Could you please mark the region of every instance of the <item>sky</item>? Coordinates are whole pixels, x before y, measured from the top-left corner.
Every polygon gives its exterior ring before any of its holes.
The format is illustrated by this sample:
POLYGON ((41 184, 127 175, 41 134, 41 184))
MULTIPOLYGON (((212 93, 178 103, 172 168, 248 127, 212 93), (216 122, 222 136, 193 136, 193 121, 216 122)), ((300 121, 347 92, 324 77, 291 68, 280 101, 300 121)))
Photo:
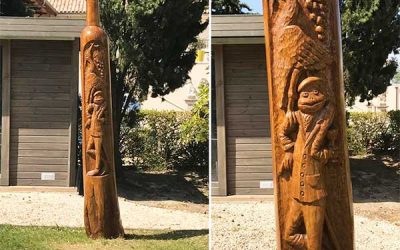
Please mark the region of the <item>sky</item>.
POLYGON ((260 13, 261 15, 262 11, 262 0, 243 0, 240 2, 245 3, 250 6, 251 10, 252 8, 252 13, 260 13))

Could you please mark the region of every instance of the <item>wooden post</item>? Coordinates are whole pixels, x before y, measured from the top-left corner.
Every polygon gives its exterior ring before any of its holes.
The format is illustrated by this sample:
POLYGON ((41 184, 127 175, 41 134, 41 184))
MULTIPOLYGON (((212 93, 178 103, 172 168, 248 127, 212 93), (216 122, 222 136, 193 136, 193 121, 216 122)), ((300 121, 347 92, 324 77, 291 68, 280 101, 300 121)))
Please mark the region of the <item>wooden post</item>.
POLYGON ((226 148, 225 109, 225 101, 224 78, 224 66, 223 62, 224 58, 223 49, 223 45, 215 45, 215 69, 216 101, 216 111, 217 115, 216 119, 217 127, 217 154, 218 164, 217 169, 218 177, 219 191, 218 195, 225 196, 228 194, 227 189, 227 173, 226 152, 226 148))
POLYGON ((338 0, 263 0, 269 94, 273 145, 274 177, 278 249, 307 249, 311 250, 328 249, 354 249, 352 194, 346 136, 344 90, 342 75, 341 39, 338 0))
POLYGON ((99 7, 98 0, 87 0, 87 21, 86 26, 81 34, 81 64, 82 86, 82 151, 84 183, 84 215, 85 227, 87 235, 92 238, 115 238, 125 235, 121 223, 116 187, 114 155, 113 152, 113 131, 112 110, 108 38, 106 33, 100 28, 99 7))
POLYGON ((1 87, 2 103, 2 108, 1 139, 1 150, 0 165, 1 171, 0 186, 10 186, 10 170, 9 166, 10 160, 10 115, 11 115, 10 111, 11 107, 10 103, 11 95, 11 40, 4 40, 0 42, 1 47, 2 45, 2 52, 0 60, 2 60, 2 66, 0 69, 2 72, 2 83, 1 87))

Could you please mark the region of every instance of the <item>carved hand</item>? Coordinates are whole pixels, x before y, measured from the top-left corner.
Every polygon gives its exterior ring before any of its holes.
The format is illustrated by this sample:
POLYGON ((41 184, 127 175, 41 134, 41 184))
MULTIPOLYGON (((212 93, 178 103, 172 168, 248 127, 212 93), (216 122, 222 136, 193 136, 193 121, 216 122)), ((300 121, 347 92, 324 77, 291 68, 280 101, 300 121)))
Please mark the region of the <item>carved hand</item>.
POLYGON ((282 166, 280 170, 279 175, 286 171, 291 171, 291 170, 293 166, 293 153, 291 152, 286 152, 284 158, 283 163, 282 161, 282 166))
POLYGON ((91 122, 91 117, 92 116, 88 117, 87 122, 86 120, 85 128, 88 129, 90 128, 91 122))
POLYGON ((319 161, 323 164, 326 164, 330 158, 332 154, 331 150, 324 148, 319 151, 311 152, 311 156, 315 159, 319 161))

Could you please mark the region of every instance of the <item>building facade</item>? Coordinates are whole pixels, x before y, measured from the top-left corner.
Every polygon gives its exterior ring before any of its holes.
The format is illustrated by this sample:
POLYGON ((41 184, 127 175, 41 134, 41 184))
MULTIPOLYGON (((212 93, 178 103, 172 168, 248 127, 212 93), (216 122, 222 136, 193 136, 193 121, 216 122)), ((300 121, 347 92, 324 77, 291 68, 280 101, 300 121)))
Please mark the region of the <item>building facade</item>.
POLYGON ((229 15, 225 16, 212 16, 212 69, 214 73, 212 77, 212 133, 212 152, 216 152, 212 155, 212 195, 264 195, 273 193, 272 170, 272 154, 269 106, 267 83, 263 16, 255 15, 229 15))
POLYGON ((57 9, 47 1, 45 5, 41 5, 34 18, 0 17, 0 51, 2 104, 1 143, 1 159, 0 184, 7 186, 74 186, 76 170, 76 155, 79 67, 79 37, 85 23, 83 18, 73 18, 77 15, 83 17, 85 10, 85 0, 72 1, 80 5, 61 5, 69 1, 59 0, 51 0, 55 6, 64 6, 60 11, 64 16, 58 16, 57 9))

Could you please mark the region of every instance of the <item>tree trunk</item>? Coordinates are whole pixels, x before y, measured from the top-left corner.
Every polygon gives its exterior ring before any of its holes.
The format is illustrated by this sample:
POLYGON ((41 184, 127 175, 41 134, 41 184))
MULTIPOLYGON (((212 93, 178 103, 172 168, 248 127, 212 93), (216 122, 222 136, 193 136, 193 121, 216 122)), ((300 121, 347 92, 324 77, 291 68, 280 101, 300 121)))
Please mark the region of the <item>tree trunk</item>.
POLYGON ((84 186, 84 218, 86 232, 89 237, 94 238, 116 238, 124 235, 120 217, 116 187, 114 152, 114 146, 110 73, 108 38, 106 34, 99 26, 99 6, 97 0, 87 0, 87 24, 81 35, 81 47, 82 99, 82 151, 84 186))
POLYGON ((114 75, 112 77, 112 83, 113 109, 113 113, 114 145, 114 150, 115 168, 116 176, 118 181, 124 181, 124 173, 122 167, 122 160, 120 150, 120 144, 121 112, 124 94, 123 89, 124 84, 123 79, 124 74, 119 73, 119 77, 123 77, 120 80, 117 76, 116 69, 117 66, 111 61, 111 67, 113 71, 114 75))
POLYGON ((344 89, 342 70, 341 44, 338 1, 318 0, 288 0, 284 1, 264 0, 264 15, 268 81, 274 165, 273 173, 277 224, 277 235, 278 249, 307 249, 311 250, 330 249, 354 249, 354 239, 351 184, 346 136, 344 89))

